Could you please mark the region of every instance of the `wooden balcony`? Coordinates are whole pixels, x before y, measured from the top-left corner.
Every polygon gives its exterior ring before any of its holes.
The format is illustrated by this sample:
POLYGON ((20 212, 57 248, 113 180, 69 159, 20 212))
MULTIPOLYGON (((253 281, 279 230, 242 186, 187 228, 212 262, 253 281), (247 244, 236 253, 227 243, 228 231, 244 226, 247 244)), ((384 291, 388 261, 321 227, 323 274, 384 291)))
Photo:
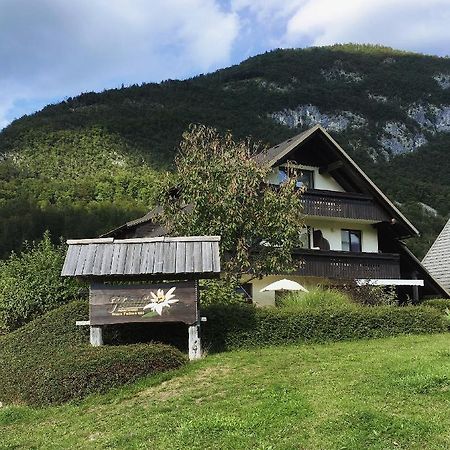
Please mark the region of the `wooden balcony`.
POLYGON ((400 278, 400 258, 398 254, 384 253, 360 253, 337 251, 330 251, 303 249, 299 249, 295 251, 295 257, 299 262, 299 267, 294 273, 303 276, 312 276, 324 278, 347 280, 363 278, 374 279, 396 279, 400 278))
POLYGON ((371 197, 355 193, 340 192, 310 189, 303 194, 302 198, 305 214, 311 216, 331 217, 340 218, 369 220, 375 222, 385 221, 390 219, 386 212, 377 205, 371 197))

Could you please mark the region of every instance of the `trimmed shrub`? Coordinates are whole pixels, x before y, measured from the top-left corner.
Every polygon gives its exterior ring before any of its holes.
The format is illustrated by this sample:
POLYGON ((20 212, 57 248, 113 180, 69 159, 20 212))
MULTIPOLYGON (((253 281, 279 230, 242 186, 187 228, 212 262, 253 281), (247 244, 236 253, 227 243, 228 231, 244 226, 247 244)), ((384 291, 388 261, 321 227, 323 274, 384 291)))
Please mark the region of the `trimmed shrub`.
POLYGON ((117 387, 134 381, 140 377, 180 367, 186 362, 186 357, 175 348, 160 344, 137 344, 125 346, 114 346, 90 347, 88 341, 88 331, 86 327, 77 327, 74 321, 86 318, 89 309, 86 301, 75 301, 52 311, 42 317, 31 322, 20 329, 0 338, 0 401, 7 403, 26 403, 35 405, 58 404, 69 400, 82 398, 89 394, 104 392, 113 387, 117 387))
POLYGON ((438 310, 442 313, 446 313, 446 310, 450 310, 450 299, 430 299, 422 302, 422 305, 434 308, 438 310))
POLYGON ((213 351, 229 350, 238 348, 306 342, 317 342, 336 341, 363 338, 376 338, 404 334, 432 333, 447 331, 445 319, 438 311, 423 307, 375 307, 369 308, 354 306, 321 309, 312 308, 295 311, 289 308, 259 308, 249 305, 213 305, 202 310, 202 315, 206 315, 208 319, 203 328, 203 335, 206 345, 213 351))
POLYGON ((85 286, 73 279, 60 277, 60 274, 64 259, 66 249, 65 245, 54 246, 51 241, 49 233, 45 233, 43 239, 39 242, 27 245, 21 254, 12 254, 6 261, 0 261, 0 334, 14 330, 45 313, 74 299, 85 291, 85 286))

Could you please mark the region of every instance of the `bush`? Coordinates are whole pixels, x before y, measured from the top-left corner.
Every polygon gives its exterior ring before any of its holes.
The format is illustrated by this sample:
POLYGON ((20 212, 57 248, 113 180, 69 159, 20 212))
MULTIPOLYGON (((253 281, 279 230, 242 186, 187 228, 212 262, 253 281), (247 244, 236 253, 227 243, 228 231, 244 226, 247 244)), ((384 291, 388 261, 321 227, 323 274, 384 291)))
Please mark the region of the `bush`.
POLYGON ((362 338, 376 338, 411 333, 427 333, 442 332, 446 330, 445 318, 437 311, 423 307, 378 307, 366 308, 354 305, 331 308, 305 308, 297 311, 289 308, 257 308, 251 305, 237 305, 212 305, 202 311, 202 315, 206 315, 208 319, 203 328, 204 345, 212 351, 217 351, 248 347, 306 342, 320 342, 346 340, 362 338))
POLYGON ((65 255, 66 245, 56 246, 52 244, 49 234, 45 233, 43 239, 39 242, 27 245, 21 254, 12 254, 6 261, 0 261, 0 334, 14 330, 48 311, 68 302, 83 293, 85 287, 74 279, 62 278, 60 274, 65 255))
POLYGON ((395 287, 393 286, 369 285, 359 285, 355 282, 343 284, 339 289, 346 294, 354 303, 366 306, 394 306, 398 305, 398 300, 395 287))
POLYGON ((207 306, 215 304, 229 304, 247 302, 244 296, 238 292, 239 285, 235 285, 227 280, 221 279, 223 280, 201 280, 200 300, 201 304, 207 306))
POLYGON ((0 401, 11 403, 26 403, 35 405, 58 404, 69 400, 82 398, 89 394, 104 392, 113 387, 117 387, 131 382, 143 376, 180 367, 186 362, 186 357, 179 351, 172 347, 159 344, 137 344, 126 346, 112 346, 90 347, 88 341, 88 330, 84 327, 77 327, 74 321, 85 319, 88 313, 88 302, 76 301, 58 308, 31 322, 20 329, 0 338, 0 401))
POLYGON ((446 310, 450 310, 450 299, 430 299, 422 302, 422 305, 434 308, 438 310, 442 313, 446 313, 446 310))
POLYGON ((346 294, 333 289, 327 290, 318 288, 307 292, 290 292, 281 297, 278 303, 281 308, 287 308, 293 310, 301 310, 311 308, 327 308, 349 305, 351 301, 346 294))

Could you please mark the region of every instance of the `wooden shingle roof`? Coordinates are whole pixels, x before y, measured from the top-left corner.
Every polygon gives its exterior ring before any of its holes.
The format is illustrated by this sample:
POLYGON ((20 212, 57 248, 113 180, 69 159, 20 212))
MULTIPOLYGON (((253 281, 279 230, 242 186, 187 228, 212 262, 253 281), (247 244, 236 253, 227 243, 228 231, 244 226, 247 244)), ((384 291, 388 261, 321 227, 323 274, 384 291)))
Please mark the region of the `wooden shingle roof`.
POLYGON ((107 238, 72 240, 67 241, 69 247, 61 274, 63 276, 88 277, 141 276, 157 276, 164 277, 201 274, 218 275, 220 271, 219 244, 220 236, 191 236, 189 237, 166 237, 121 239, 107 238))
POLYGON ((450 292, 450 220, 449 220, 427 253, 422 262, 425 267, 433 276, 446 290, 450 292))

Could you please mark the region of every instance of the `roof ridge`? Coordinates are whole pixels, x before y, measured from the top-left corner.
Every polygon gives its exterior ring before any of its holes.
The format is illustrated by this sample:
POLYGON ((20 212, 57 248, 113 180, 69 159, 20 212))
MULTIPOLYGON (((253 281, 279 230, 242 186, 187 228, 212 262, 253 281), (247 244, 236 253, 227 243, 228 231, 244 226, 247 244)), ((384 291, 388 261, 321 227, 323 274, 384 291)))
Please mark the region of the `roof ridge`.
POLYGON ((222 237, 213 235, 214 236, 169 236, 153 237, 131 238, 124 239, 106 238, 78 239, 70 239, 66 241, 68 245, 77 245, 100 244, 115 244, 113 243, 122 244, 144 243, 161 242, 219 242, 222 237))

